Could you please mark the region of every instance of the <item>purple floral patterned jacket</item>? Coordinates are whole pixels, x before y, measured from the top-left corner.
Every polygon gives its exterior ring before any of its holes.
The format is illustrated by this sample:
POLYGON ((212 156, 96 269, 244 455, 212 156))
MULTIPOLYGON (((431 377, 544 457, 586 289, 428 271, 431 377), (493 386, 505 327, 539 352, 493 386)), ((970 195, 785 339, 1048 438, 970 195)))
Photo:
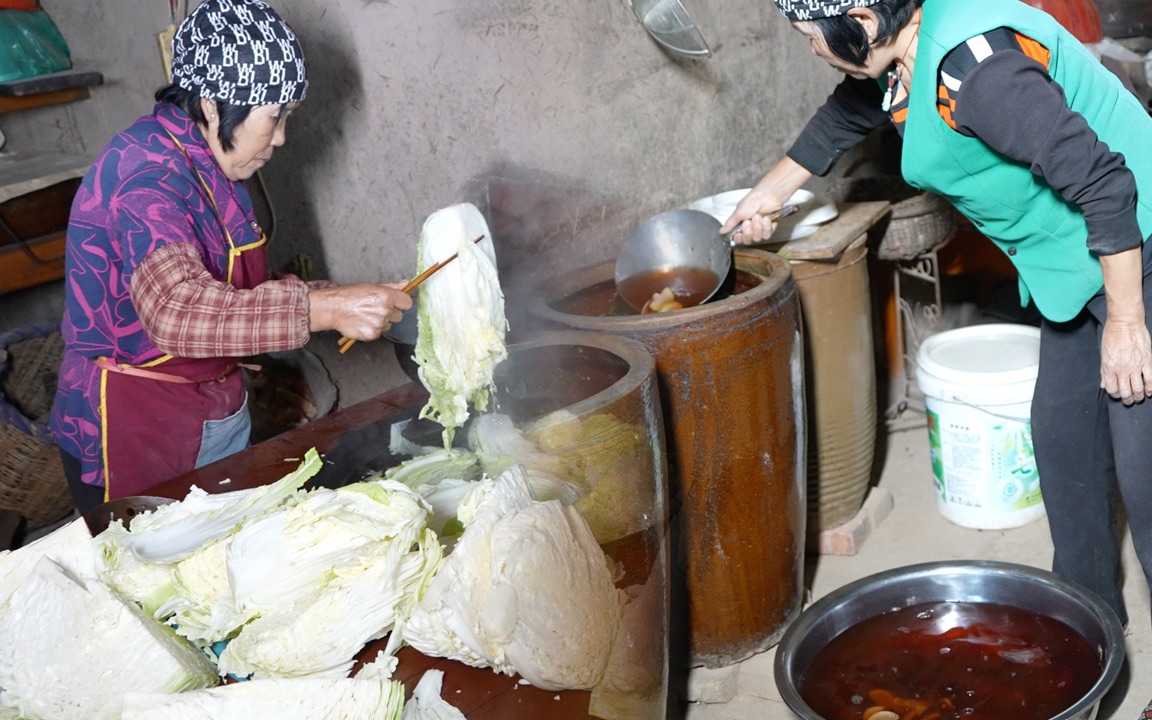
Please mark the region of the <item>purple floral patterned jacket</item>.
POLYGON ((66 296, 62 332, 66 344, 50 428, 61 448, 81 461, 83 482, 104 486, 100 402, 101 369, 92 361, 100 356, 136 366, 164 355, 148 340, 129 294, 133 271, 147 254, 170 242, 193 243, 212 276, 224 281, 228 264, 228 243, 201 179, 207 184, 237 247, 261 239, 252 217, 252 202, 242 184, 232 182, 222 173, 198 128, 184 112, 170 105, 158 104, 151 115, 144 116, 109 142, 85 177, 73 203, 67 235, 65 281, 66 296))

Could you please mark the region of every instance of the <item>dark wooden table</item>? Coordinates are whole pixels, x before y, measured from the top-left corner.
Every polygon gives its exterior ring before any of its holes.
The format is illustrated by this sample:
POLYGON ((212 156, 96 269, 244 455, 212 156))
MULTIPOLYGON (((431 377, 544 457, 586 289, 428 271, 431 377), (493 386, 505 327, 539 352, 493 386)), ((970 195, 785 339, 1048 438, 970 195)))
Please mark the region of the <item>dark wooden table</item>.
MULTIPOLYGON (((427 399, 426 391, 420 385, 408 384, 289 431, 232 456, 154 486, 145 494, 182 499, 193 485, 211 494, 261 486, 279 480, 298 466, 307 450, 314 447, 323 455, 331 450, 345 433, 400 415, 410 416, 413 408, 422 405, 427 399)), ((591 717, 588 713, 590 693, 581 691, 545 691, 519 682, 519 676, 510 677, 498 674, 489 669, 473 668, 453 660, 428 657, 407 646, 397 654, 399 664, 393 679, 402 682, 408 696, 425 671, 432 668, 445 671, 442 696, 472 720, 583 720, 591 717)), ((385 639, 368 644, 358 657, 359 662, 369 662, 384 648, 385 639)))

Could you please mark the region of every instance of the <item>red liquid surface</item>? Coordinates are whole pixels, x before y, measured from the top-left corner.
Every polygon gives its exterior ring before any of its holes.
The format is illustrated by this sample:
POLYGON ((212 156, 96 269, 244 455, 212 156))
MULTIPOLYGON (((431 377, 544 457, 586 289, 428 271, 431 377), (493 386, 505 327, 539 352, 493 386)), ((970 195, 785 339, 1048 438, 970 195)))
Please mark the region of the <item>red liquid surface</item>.
POLYGON ((800 695, 825 720, 861 720, 882 709, 894 712, 903 720, 1049 720, 1078 702, 1103 674, 1097 653, 1082 636, 1062 622, 1018 608, 989 603, 928 603, 891 612, 859 623, 832 640, 817 656, 801 682, 800 695))
POLYGON ((711 270, 699 268, 668 268, 636 274, 622 280, 617 287, 619 293, 632 307, 640 307, 654 295, 667 288, 671 289, 677 300, 684 307, 691 307, 699 304, 719 286, 720 278, 711 270))

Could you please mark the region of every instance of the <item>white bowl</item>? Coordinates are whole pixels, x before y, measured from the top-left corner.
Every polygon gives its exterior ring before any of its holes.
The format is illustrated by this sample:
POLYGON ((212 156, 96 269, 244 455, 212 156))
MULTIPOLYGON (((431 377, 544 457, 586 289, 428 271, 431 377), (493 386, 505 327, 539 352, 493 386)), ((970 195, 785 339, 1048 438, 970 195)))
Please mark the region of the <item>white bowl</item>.
MULTIPOLYGON (((838 210, 834 202, 827 198, 818 196, 808 190, 800 189, 791 196, 786 204, 793 204, 802 206, 798 212, 779 221, 773 239, 794 240, 809 236, 815 232, 820 224, 827 222, 838 215, 838 210)), ((731 216, 737 205, 749 193, 750 187, 721 193, 693 201, 687 207, 709 213, 723 224, 731 216)))

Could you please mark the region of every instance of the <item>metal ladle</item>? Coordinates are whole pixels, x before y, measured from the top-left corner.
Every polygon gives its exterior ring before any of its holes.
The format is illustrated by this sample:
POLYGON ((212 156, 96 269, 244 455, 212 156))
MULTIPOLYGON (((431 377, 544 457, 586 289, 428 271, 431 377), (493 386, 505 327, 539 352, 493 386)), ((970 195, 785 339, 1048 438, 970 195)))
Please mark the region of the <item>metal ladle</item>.
MULTIPOLYGON (((623 245, 617 257, 614 276, 618 295, 635 310, 643 312, 648 301, 666 286, 661 279, 674 282, 679 274, 682 278, 691 275, 695 282, 701 282, 711 274, 713 281, 711 288, 693 287, 692 298, 680 305, 688 307, 706 302, 719 290, 731 270, 733 238, 739 232, 739 228, 726 235, 720 235, 721 222, 710 214, 693 209, 678 209, 660 213, 637 226, 623 245)), ((773 221, 796 212, 799 206, 789 205, 769 217, 773 221)))

